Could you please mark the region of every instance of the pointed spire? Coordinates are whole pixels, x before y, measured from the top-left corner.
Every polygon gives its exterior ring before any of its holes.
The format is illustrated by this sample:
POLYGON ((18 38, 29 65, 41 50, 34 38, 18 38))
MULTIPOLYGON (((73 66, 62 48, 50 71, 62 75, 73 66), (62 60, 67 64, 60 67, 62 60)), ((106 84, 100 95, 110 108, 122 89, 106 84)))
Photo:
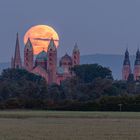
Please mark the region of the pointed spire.
POLYGON ((140 65, 140 52, 138 47, 136 54, 135 66, 136 65, 140 65))
POLYGON ((128 48, 126 48, 125 55, 125 57, 129 57, 129 53, 128 48))
POLYGON ((30 38, 28 38, 28 39, 25 46, 26 47, 29 49, 33 49, 33 48, 30 38))
POLYGON ((129 76, 131 73, 131 67, 130 63, 129 54, 128 48, 126 48, 124 60, 123 65, 122 74, 122 78, 123 80, 127 80, 129 76))
POLYGON ((73 52, 79 52, 79 49, 77 43, 75 43, 74 47, 73 52))
POLYGON ((129 54, 128 48, 126 48, 124 61, 123 64, 124 65, 130 65, 129 54))
POLYGON ((52 37, 48 46, 48 50, 52 49, 55 50, 56 50, 56 46, 52 37))
POLYGON ((14 68, 21 68, 22 65, 21 64, 20 49, 19 40, 19 36, 17 32, 16 44, 15 49, 14 63, 14 68))

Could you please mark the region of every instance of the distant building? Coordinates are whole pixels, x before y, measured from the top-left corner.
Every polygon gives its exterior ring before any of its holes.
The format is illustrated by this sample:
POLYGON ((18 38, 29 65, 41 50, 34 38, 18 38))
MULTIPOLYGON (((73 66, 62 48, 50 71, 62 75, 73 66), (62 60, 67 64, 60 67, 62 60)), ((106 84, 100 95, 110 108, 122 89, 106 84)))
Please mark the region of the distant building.
POLYGON ((127 49, 126 48, 125 56, 123 64, 122 74, 122 78, 123 80, 127 80, 129 76, 131 73, 131 67, 129 57, 129 53, 127 49))
POLYGON ((73 66, 81 64, 80 63, 80 52, 78 48, 77 44, 75 44, 72 54, 72 56, 69 56, 67 53, 60 59, 59 66, 57 66, 57 49, 53 39, 51 39, 49 44, 47 52, 44 50, 37 55, 35 61, 34 60, 34 52, 32 44, 30 40, 30 38, 28 38, 28 40, 25 46, 24 51, 24 64, 22 64, 20 53, 20 49, 18 33, 17 36, 15 50, 15 54, 13 58, 12 56, 11 63, 11 67, 14 68, 23 68, 27 70, 28 71, 41 76, 45 78, 48 84, 55 83, 60 84, 61 82, 62 81, 73 76, 71 69, 73 66))
POLYGON ((14 57, 12 57, 11 63, 11 67, 18 68, 22 68, 22 64, 20 54, 20 50, 19 39, 18 34, 17 32, 16 44, 15 48, 15 52, 14 57))
POLYGON ((136 58, 134 68, 134 79, 136 80, 140 80, 140 53, 139 48, 136 53, 136 58))
POLYGON ((123 64, 122 75, 122 79, 124 80, 128 80, 128 77, 133 74, 134 78, 134 80, 137 80, 135 81, 140 80, 140 53, 139 48, 136 53, 136 57, 134 66, 134 70, 132 74, 131 67, 131 66, 129 58, 129 53, 127 49, 126 50, 123 64))

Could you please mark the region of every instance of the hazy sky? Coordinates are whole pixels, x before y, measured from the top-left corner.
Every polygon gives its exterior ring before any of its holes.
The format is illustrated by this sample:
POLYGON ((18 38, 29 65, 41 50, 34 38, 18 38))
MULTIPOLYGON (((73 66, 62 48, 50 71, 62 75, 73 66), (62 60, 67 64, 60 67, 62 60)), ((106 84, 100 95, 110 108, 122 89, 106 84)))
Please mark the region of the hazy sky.
POLYGON ((59 56, 63 55, 66 52, 71 53, 75 42, 77 42, 80 48, 81 54, 93 54, 97 53, 114 54, 122 54, 125 50, 127 42, 131 54, 135 53, 137 49, 137 44, 140 43, 140 0, 0 0, 0 49, 1 47, 0 56, 0 62, 9 61, 14 52, 16 32, 19 32, 22 51, 24 47, 23 42, 23 37, 25 33, 31 26, 40 24, 44 24, 49 25, 55 28, 58 33, 60 37, 60 47, 58 51, 59 56))

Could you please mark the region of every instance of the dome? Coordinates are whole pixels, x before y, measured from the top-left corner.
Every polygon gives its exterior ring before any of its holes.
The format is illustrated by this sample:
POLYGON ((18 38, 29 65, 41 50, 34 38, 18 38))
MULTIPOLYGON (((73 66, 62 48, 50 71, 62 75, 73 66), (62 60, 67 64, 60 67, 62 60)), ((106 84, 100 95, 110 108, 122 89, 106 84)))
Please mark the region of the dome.
POLYGON ((36 58, 37 61, 42 61, 47 60, 47 54, 44 50, 38 54, 36 58))
POLYGON ((61 58, 62 59, 60 61, 64 62, 62 61, 67 61, 72 62, 72 60, 71 55, 70 57, 67 53, 61 58))

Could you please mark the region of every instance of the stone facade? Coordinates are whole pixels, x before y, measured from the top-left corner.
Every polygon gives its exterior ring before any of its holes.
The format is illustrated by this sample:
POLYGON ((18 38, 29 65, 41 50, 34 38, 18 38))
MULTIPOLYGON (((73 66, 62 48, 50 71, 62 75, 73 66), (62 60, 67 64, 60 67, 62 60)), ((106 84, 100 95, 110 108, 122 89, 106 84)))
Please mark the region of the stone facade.
POLYGON ((136 80, 140 80, 140 53, 139 48, 136 53, 136 58, 134 68, 134 79, 136 80))
POLYGON ((56 83, 59 84, 64 80, 73 76, 71 69, 73 66, 81 64, 80 63, 80 52, 78 48, 77 44, 75 44, 72 54, 72 56, 70 56, 67 54, 64 55, 60 60, 59 65, 57 65, 57 49, 56 47, 53 39, 51 39, 48 48, 48 50, 43 50, 35 57, 33 47, 31 42, 29 38, 24 49, 24 65, 22 66, 20 54, 20 50, 18 34, 17 36, 15 52, 15 56, 13 57, 12 58, 11 63, 11 67, 14 68, 23 68, 27 70, 28 71, 41 76, 45 78, 48 84, 56 83), (34 61, 34 57, 35 59, 34 61))
POLYGON ((129 58, 129 54, 128 50, 126 50, 125 55, 124 61, 123 64, 122 74, 122 78, 123 80, 127 80, 129 76, 131 73, 131 67, 129 58))

